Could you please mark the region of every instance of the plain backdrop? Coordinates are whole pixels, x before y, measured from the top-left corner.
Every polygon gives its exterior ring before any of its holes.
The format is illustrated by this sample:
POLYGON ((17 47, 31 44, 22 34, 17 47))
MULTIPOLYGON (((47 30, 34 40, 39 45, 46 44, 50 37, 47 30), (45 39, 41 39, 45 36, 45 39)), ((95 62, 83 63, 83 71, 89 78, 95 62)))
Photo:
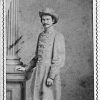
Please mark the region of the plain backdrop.
MULTIPOLYGON (((41 24, 38 12, 43 8, 48 7, 53 8, 59 16, 59 22, 55 25, 55 29, 63 34, 65 38, 66 50, 66 58, 65 65, 61 70, 62 93, 62 99, 60 100, 93 100, 94 98, 93 93, 94 89, 93 85, 93 33, 92 24, 93 26, 92 19, 92 12, 93 6, 92 4, 93 0, 19 0, 18 19, 18 34, 20 39, 18 43, 18 54, 20 58, 21 56, 21 61, 25 64, 29 63, 30 60, 34 57, 34 53, 35 53, 37 39, 39 34, 43 29, 41 25, 41 24)), ((30 86, 32 78, 26 82, 26 93, 27 99, 25 100, 31 100, 30 86)))

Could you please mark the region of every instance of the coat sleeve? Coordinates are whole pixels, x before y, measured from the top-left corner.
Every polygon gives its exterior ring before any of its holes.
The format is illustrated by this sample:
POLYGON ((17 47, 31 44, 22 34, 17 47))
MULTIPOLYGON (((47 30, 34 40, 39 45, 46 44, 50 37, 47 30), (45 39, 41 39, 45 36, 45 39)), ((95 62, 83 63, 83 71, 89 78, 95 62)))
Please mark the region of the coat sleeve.
MULTIPOLYGON (((28 72, 28 71, 32 71, 33 68, 36 67, 36 62, 37 62, 37 51, 39 51, 37 50, 38 49, 38 41, 39 41, 39 37, 38 37, 37 46, 36 46, 36 50, 35 50, 35 57, 29 62, 28 67, 24 69, 26 69, 26 72, 28 72)), ((40 35, 39 35, 40 36, 40 35)))
POLYGON ((36 55, 29 63, 28 67, 24 69, 26 69, 26 71, 32 71, 33 68, 37 66, 36 65, 37 60, 36 55))
POLYGON ((26 71, 25 76, 26 80, 29 80, 31 77, 33 71, 36 66, 36 58, 34 57, 30 62, 28 66, 28 67, 25 68, 25 73, 26 71))
POLYGON ((57 74, 59 73, 60 69, 60 68, 64 66, 65 58, 65 43, 64 36, 61 34, 60 34, 56 36, 55 39, 53 49, 52 56, 51 67, 49 75, 50 78, 54 79, 57 74))
POLYGON ((29 80, 31 77, 33 71, 36 66, 37 58, 37 49, 36 47, 35 57, 29 62, 28 67, 25 68, 25 73, 26 71, 25 76, 26 80, 29 80))

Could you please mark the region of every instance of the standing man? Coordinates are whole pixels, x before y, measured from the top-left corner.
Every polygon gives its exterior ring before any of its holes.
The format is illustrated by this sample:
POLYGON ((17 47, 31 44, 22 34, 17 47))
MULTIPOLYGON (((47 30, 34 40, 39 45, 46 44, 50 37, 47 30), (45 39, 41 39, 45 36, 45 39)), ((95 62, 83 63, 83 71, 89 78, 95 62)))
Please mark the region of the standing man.
POLYGON ((52 9, 48 8, 46 8, 46 9, 40 12, 39 13, 39 17, 40 15, 42 26, 43 24, 44 31, 40 33, 39 37, 38 38, 36 53, 35 57, 32 60, 28 69, 20 68, 17 70, 32 70, 35 66, 35 71, 34 80, 32 84, 32 88, 31 88, 33 92, 32 94, 33 100, 60 100, 61 94, 61 89, 60 72, 60 68, 64 66, 65 56, 65 45, 64 36, 60 33, 55 30, 53 26, 55 24, 58 22, 58 17, 56 13, 52 9))

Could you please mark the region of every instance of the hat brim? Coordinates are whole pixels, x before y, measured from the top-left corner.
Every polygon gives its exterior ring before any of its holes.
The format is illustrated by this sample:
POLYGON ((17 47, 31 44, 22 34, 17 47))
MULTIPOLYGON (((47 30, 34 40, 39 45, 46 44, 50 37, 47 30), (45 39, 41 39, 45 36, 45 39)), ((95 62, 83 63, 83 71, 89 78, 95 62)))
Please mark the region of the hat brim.
POLYGON ((55 25, 58 21, 58 15, 54 14, 47 13, 43 12, 39 12, 39 14, 40 18, 45 15, 48 15, 54 18, 54 23, 55 25))

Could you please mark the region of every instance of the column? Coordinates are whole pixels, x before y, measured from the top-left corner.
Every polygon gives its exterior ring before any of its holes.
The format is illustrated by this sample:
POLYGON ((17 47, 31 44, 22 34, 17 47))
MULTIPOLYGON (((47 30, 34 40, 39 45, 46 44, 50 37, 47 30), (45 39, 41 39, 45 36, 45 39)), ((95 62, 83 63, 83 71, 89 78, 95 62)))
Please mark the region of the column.
POLYGON ((18 43, 17 39, 19 38, 17 38, 18 32, 17 34, 18 30, 18 23, 17 25, 18 21, 17 22, 18 18, 18 14, 17 16, 18 10, 18 8, 19 0, 10 0, 10 5, 8 11, 7 9, 6 20, 6 38, 7 42, 6 45, 7 43, 6 48, 7 46, 6 52, 7 50, 6 55, 7 55, 6 70, 6 80, 7 84, 6 89, 6 99, 9 100, 25 100, 25 94, 26 96, 25 91, 26 87, 25 74, 22 72, 16 70, 17 65, 18 66, 22 66, 20 64, 20 59, 17 54, 16 52, 18 48, 18 44, 16 43, 18 43))
POLYGON ((7 28, 7 64, 20 64, 19 59, 19 58, 16 52, 18 48, 17 41, 17 36, 18 28, 17 24, 18 20, 17 22, 18 15, 17 17, 18 7, 18 0, 11 0, 10 4, 7 14, 6 18, 7 16, 7 26, 6 24, 7 28))

